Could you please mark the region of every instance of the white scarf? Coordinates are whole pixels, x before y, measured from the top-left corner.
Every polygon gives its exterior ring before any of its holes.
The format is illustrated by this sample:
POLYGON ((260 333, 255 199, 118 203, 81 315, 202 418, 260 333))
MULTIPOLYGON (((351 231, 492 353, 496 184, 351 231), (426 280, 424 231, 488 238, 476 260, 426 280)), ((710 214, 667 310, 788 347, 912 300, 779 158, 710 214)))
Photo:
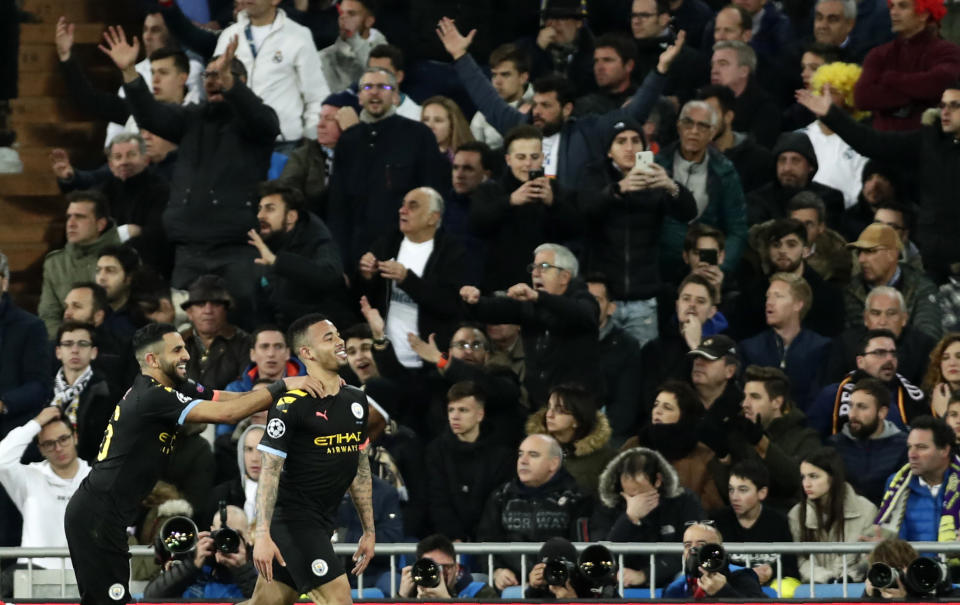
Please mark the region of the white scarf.
POLYGON ((79 403, 79 396, 86 388, 93 374, 91 365, 87 367, 72 385, 68 384, 62 366, 58 371, 55 377, 54 392, 54 398, 51 405, 57 405, 75 428, 77 424, 77 411, 79 403))

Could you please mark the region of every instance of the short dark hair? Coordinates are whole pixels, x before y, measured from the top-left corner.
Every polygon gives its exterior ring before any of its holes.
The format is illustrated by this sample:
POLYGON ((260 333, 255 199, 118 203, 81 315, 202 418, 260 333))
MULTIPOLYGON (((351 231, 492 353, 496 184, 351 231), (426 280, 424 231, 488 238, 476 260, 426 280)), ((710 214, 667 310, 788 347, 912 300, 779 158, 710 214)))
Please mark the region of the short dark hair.
POLYGON ((771 400, 779 397, 783 397, 783 404, 780 410, 785 413, 791 409, 792 404, 792 400, 790 392, 790 379, 783 371, 777 368, 757 365, 749 365, 744 372, 744 384, 748 382, 759 382, 763 383, 765 392, 771 400))
POLYGON ((650 453, 639 448, 635 448, 626 451, 617 464, 615 468, 615 476, 618 482, 621 476, 625 474, 631 477, 641 474, 645 476, 651 484, 656 483, 657 474, 662 474, 659 458, 654 451, 650 453))
POLYGON ((798 220, 791 218, 780 218, 772 221, 766 231, 766 242, 769 244, 780 240, 790 235, 796 235, 804 245, 808 245, 806 226, 798 220))
POLYGON ((533 82, 534 91, 539 94, 555 92, 561 107, 567 104, 575 102, 576 93, 572 84, 566 77, 557 75, 547 75, 539 78, 533 82))
POLYGON ((189 59, 185 52, 179 49, 168 47, 163 47, 153 51, 148 58, 150 62, 161 60, 172 57, 174 66, 180 73, 189 74, 190 70, 189 59))
POLYGON ((575 383, 564 383, 552 387, 549 391, 550 396, 557 395, 564 409, 574 416, 577 426, 573 437, 574 441, 584 438, 594 430, 597 422, 597 412, 599 408, 595 394, 582 385, 575 383))
POLYGON ((843 61, 843 50, 837 46, 814 41, 803 47, 801 55, 808 52, 821 57, 827 64, 843 61))
POLYGON ((304 213, 306 204, 303 194, 297 189, 283 183, 278 180, 270 180, 259 184, 257 193, 260 199, 273 195, 279 195, 283 201, 287 211, 292 210, 298 212, 298 220, 305 218, 304 213))
POLYGON ((150 266, 142 268, 134 274, 131 283, 129 299, 129 306, 133 311, 142 316, 140 319, 144 322, 148 321, 145 315, 154 313, 160 309, 161 300, 168 300, 172 302, 172 297, 170 285, 160 273, 150 266))
POLYGON ((139 362, 147 350, 163 340, 164 335, 178 332, 173 325, 165 323, 149 323, 136 331, 133 336, 132 343, 132 347, 139 362))
POLYGON ((67 320, 59 326, 56 336, 56 342, 59 343, 64 333, 77 330, 83 330, 87 331, 91 341, 96 347, 96 329, 92 324, 85 322, 80 322, 71 320, 67 320))
POLYGON ((890 407, 891 393, 888 387, 882 381, 871 377, 858 380, 851 391, 851 395, 856 392, 861 391, 865 392, 873 397, 878 409, 881 407, 890 407))
MULTIPOLYGON (((236 57, 234 57, 230 65, 230 71, 233 76, 246 81, 248 75, 245 65, 236 57)), ((213 62, 220 58, 220 54, 209 60, 207 64, 209 66, 213 62)))
POLYGON ((372 331, 367 323, 361 322, 362 323, 357 323, 351 326, 341 333, 341 336, 345 342, 350 339, 373 339, 372 331))
POLYGON ((287 336, 281 328, 274 324, 261 324, 252 333, 250 337, 250 348, 253 349, 256 345, 259 335, 265 332, 279 332, 282 336, 284 340, 284 344, 289 348, 289 344, 287 342, 287 336))
POLYGON ((722 113, 730 111, 736 112, 736 97, 734 92, 729 87, 721 85, 707 85, 697 90, 696 99, 705 101, 711 98, 716 98, 722 113))
POLYGON ((793 211, 798 210, 811 209, 816 211, 818 223, 823 223, 826 218, 826 211, 825 204, 819 195, 811 191, 801 191, 792 197, 789 201, 787 207, 788 214, 793 211))
POLYGON ((473 397, 482 408, 486 405, 486 394, 479 384, 470 380, 464 380, 456 383, 450 387, 446 394, 446 401, 450 403, 464 399, 468 397, 473 397))
POLYGON ((403 71, 405 66, 404 53, 399 47, 391 44, 380 44, 371 49, 368 58, 385 58, 389 59, 395 71, 403 71))
POLYGON ((425 553, 438 550, 448 555, 456 561, 456 551, 453 543, 447 536, 440 534, 433 534, 419 541, 416 547, 416 558, 419 559, 423 557, 425 553))
POLYGON ((463 152, 475 152, 479 154, 481 161, 481 167, 485 170, 493 170, 494 166, 492 155, 492 151, 486 143, 474 140, 465 142, 459 145, 456 149, 456 153, 463 152))
POLYGON ((462 329, 468 329, 477 332, 487 351, 491 350, 491 344, 487 335, 483 324, 470 321, 463 321, 459 323, 451 334, 451 342, 456 332, 462 329))
POLYGON ((588 284, 594 283, 603 285, 608 298, 609 298, 611 290, 611 281, 606 274, 599 272, 591 272, 584 276, 584 282, 588 284))
POLYGON ((543 136, 542 131, 537 127, 527 124, 522 124, 511 129, 505 134, 503 148, 508 153, 513 142, 517 140, 525 140, 534 139, 542 142, 543 136))
POLYGON ((139 252, 131 246, 123 244, 119 245, 109 246, 102 249, 98 254, 97 259, 109 256, 117 259, 127 277, 131 277, 141 267, 142 263, 139 252))
POLYGON ((98 219, 110 217, 110 207, 109 202, 105 195, 99 191, 93 190, 80 190, 67 193, 64 198, 67 204, 74 203, 90 203, 94 204, 94 216, 98 219))
POLYGON ((677 290, 677 297, 679 298, 680 294, 687 285, 692 284, 703 286, 707 291, 712 304, 716 306, 719 302, 719 294, 715 285, 703 276, 696 273, 689 273, 680 283, 677 290))
POLYGON ((725 250, 725 236, 724 232, 711 226, 701 223, 696 223, 689 226, 686 234, 684 238, 683 251, 689 253, 697 248, 697 240, 703 237, 709 237, 716 240, 720 251, 725 250))
POLYGON ((665 14, 670 12, 670 0, 656 0, 656 10, 658 15, 665 14))
POLYGON ((109 306, 109 302, 106 291, 102 286, 92 281, 82 281, 71 284, 70 290, 79 289, 90 289, 92 294, 93 308, 93 312, 101 311, 106 311, 109 306))
POLYGON ((705 414, 706 410, 697 393, 689 383, 679 380, 672 379, 664 382, 656 389, 656 393, 667 392, 671 394, 676 398, 680 415, 680 421, 691 425, 697 421, 705 414))
POLYGON ((910 424, 911 430, 929 430, 932 432, 934 444, 939 450, 948 447, 953 448, 956 440, 956 435, 943 419, 934 417, 929 415, 924 415, 914 419, 910 424))
POLYGON ((903 203, 895 201, 883 201, 874 208, 874 214, 878 210, 884 209, 899 212, 903 216, 904 228, 913 233, 916 219, 916 210, 912 204, 903 203))
POLYGON ((739 14, 741 27, 743 31, 752 30, 753 26, 753 17, 747 10, 735 4, 728 4, 719 10, 730 9, 734 10, 739 14))
POLYGON ((595 40, 594 48, 611 48, 620 58, 624 65, 630 61, 636 62, 637 58, 637 50, 636 43, 631 39, 622 34, 614 32, 609 32, 599 36, 595 40))
POLYGON ((518 73, 529 73, 530 69, 530 59, 528 54, 513 43, 506 43, 499 46, 492 51, 489 58, 489 64, 491 69, 504 62, 512 62, 518 73))
POLYGON ((329 320, 326 316, 320 313, 310 313, 295 320, 289 327, 287 341, 295 354, 299 351, 300 347, 305 344, 306 335, 310 327, 318 323, 329 320))
POLYGON ((859 345, 858 356, 865 354, 871 340, 877 338, 889 338, 895 342, 896 342, 896 336, 891 330, 879 328, 869 330, 864 334, 860 340, 859 345))
POLYGON ((770 482, 770 474, 765 464, 753 459, 745 459, 735 464, 730 470, 729 475, 731 477, 735 476, 752 482, 758 491, 769 486, 770 482))

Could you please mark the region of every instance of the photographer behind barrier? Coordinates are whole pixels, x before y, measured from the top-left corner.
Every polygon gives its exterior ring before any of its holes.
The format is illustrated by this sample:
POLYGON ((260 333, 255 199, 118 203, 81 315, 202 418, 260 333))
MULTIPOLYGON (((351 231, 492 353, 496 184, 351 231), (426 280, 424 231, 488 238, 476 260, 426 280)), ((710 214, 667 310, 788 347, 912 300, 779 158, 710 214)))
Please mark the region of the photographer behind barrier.
POLYGON ((397 596, 401 598, 429 600, 459 598, 482 599, 498 599, 499 595, 494 588, 481 581, 474 581, 468 568, 457 563, 455 545, 443 534, 434 534, 421 540, 416 546, 416 562, 402 569, 400 585, 397 596))
MULTIPOLYGON (((235 506, 223 506, 214 517, 211 531, 203 531, 196 534, 194 548, 182 554, 167 550, 172 557, 165 563, 163 572, 147 585, 144 591, 144 599, 190 598, 195 599, 251 598, 258 574, 250 558, 252 547, 247 538, 248 519, 242 509, 235 506), (239 535, 239 540, 229 538, 231 531, 220 531, 225 527, 239 535)), ((162 530, 155 547, 158 552, 163 549, 164 530, 162 530)), ((191 532, 187 530, 184 542, 195 539, 191 532)), ((168 546, 176 546, 168 539, 168 546)))
POLYGON ((756 573, 752 570, 729 564, 722 543, 723 539, 719 531, 713 526, 712 521, 690 523, 683 534, 683 576, 675 580, 664 590, 663 599, 740 599, 767 598, 760 585, 756 573))
POLYGON ((544 542, 538 554, 538 561, 529 574, 529 585, 525 593, 525 598, 546 600, 559 599, 602 598, 606 599, 618 598, 616 564, 614 557, 604 545, 594 544, 588 547, 578 556, 576 548, 566 538, 556 537, 544 542))
POLYGON ((927 600, 960 597, 960 591, 951 584, 946 566, 939 560, 919 556, 910 543, 898 538, 891 537, 879 542, 870 554, 868 559, 870 566, 865 583, 863 595, 864 599, 877 600, 927 600))

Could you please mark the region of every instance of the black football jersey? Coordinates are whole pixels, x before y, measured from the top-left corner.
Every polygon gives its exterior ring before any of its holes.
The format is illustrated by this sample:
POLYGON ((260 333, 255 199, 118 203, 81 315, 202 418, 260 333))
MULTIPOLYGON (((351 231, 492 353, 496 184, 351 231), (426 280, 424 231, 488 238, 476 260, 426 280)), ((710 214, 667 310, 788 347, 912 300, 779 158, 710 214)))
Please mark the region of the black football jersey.
POLYGON ((262 451, 285 458, 279 482, 274 519, 288 521, 313 521, 333 529, 340 500, 356 476, 360 452, 368 446, 367 429, 368 409, 365 393, 355 387, 343 386, 338 394, 318 399, 300 390, 288 391, 270 410, 265 433, 258 447, 262 451))
POLYGON ((176 390, 162 385, 149 376, 139 375, 114 410, 103 437, 96 461, 81 487, 104 502, 108 510, 117 512, 127 525, 135 524, 140 503, 152 489, 160 476, 175 445, 176 434, 190 410, 202 400, 213 398, 213 391, 191 381, 183 382, 176 390))

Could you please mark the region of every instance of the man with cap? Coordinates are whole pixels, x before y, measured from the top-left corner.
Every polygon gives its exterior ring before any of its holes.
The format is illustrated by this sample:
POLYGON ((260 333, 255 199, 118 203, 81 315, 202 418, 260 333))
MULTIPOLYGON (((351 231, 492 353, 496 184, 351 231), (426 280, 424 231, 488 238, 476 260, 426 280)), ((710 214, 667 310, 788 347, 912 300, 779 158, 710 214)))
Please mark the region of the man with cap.
POLYGON ((223 278, 215 275, 203 275, 190 285, 188 299, 180 305, 186 312, 191 324, 182 334, 190 358, 187 364, 187 377, 210 388, 221 389, 239 376, 249 360, 249 337, 246 332, 228 322, 226 313, 233 303, 223 278))
MULTIPOLYGON (((737 414, 743 399, 743 391, 736 376, 739 369, 739 360, 737 356, 735 340, 724 334, 719 334, 704 339, 700 345, 688 352, 687 357, 692 364, 689 380, 707 411, 706 418, 722 422, 737 414)), ((716 439, 705 433, 700 435, 700 440, 719 453, 723 448, 715 448, 716 439)))
POLYGON ((812 181, 819 168, 816 154, 808 136, 801 132, 788 132, 780 135, 773 149, 776 170, 773 179, 764 186, 750 193, 747 197, 748 223, 752 225, 776 218, 784 218, 788 216, 787 206, 791 198, 801 191, 810 191, 817 194, 824 202, 827 212, 827 225, 836 228, 844 209, 844 195, 834 188, 812 181))
MULTIPOLYGON (((940 121, 909 132, 885 133, 858 123, 832 103, 828 97, 817 97, 806 91, 797 91, 797 100, 809 109, 829 128, 835 132, 857 152, 878 161, 896 165, 900 170, 912 174, 916 185, 915 198, 919 207, 915 235, 926 270, 939 283, 946 280, 952 263, 960 262, 960 248, 956 244, 956 225, 960 223, 960 206, 956 202, 956 193, 960 187, 960 147, 957 143, 960 138, 960 80, 937 88, 942 91, 940 121)), ((857 85, 858 90, 867 75, 866 68, 857 85)), ((895 78, 907 78, 909 74, 891 74, 895 78)))
POLYGON ((893 166, 871 159, 864 165, 861 177, 861 187, 856 203, 845 210, 841 218, 840 233, 847 241, 856 240, 860 233, 869 225, 874 222, 874 217, 880 205, 888 203, 897 203, 901 198, 902 185, 893 166))
POLYGON ((586 222, 587 231, 585 255, 587 272, 605 274, 610 286, 608 297, 617 306, 612 319, 620 327, 625 329, 643 345, 657 336, 657 295, 661 289, 659 266, 659 236, 663 218, 668 215, 685 224, 697 216, 696 202, 691 192, 671 178, 665 169, 655 162, 643 163, 637 159, 637 153, 646 150, 642 124, 629 119, 615 123, 607 148, 607 157, 587 166, 581 179, 582 188, 578 194, 578 205, 586 222))
POLYGON ((937 300, 938 288, 922 271, 900 261, 901 241, 892 227, 879 223, 874 223, 865 228, 857 240, 847 246, 856 251, 862 273, 853 277, 845 292, 847 323, 852 326, 860 322, 864 312, 866 298, 869 291, 876 286, 890 286, 902 293, 909 315, 909 325, 938 339, 942 332, 942 313, 937 300))
POLYGON ((594 37, 586 23, 587 12, 586 5, 579 0, 549 0, 541 3, 541 20, 542 26, 535 39, 529 38, 522 40, 520 46, 531 58, 531 80, 544 76, 555 74, 564 76, 570 80, 578 94, 584 94, 597 88, 594 76, 594 37))
POLYGON ((894 0, 889 3, 889 12, 895 39, 871 50, 863 60, 863 71, 854 88, 855 104, 858 109, 873 111, 873 126, 882 131, 903 131, 918 128, 921 124, 921 117, 925 109, 936 106, 941 92, 960 76, 960 47, 941 38, 938 25, 947 12, 943 0, 894 0))

